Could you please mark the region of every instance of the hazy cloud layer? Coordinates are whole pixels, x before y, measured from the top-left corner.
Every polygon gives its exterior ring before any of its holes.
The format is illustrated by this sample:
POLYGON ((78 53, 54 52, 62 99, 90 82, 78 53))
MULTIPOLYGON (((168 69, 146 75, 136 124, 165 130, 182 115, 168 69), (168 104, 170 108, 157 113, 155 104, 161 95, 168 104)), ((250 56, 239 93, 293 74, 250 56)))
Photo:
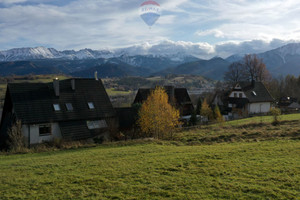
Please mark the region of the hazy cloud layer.
POLYGON ((127 47, 134 45, 131 49, 140 48, 141 53, 145 48, 149 51, 163 51, 172 46, 174 51, 187 51, 200 57, 225 56, 238 53, 244 53, 261 52, 275 48, 287 43, 300 40, 300 2, 295 0, 267 0, 263 1, 255 0, 231 0, 227 1, 215 0, 208 1, 190 0, 157 0, 162 9, 162 16, 150 30, 141 19, 138 10, 140 5, 143 1, 100 0, 0 0, 0 43, 1 49, 29 46, 43 46, 56 48, 60 50, 65 49, 75 49, 88 48, 97 49, 127 47), (162 45, 157 46, 160 42, 162 45))

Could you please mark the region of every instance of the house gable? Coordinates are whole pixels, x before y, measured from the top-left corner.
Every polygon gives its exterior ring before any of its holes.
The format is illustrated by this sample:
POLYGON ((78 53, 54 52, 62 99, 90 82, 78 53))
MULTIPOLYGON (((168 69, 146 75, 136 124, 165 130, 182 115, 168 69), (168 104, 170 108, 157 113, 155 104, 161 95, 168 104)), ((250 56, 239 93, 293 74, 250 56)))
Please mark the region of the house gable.
POLYGON ((274 100, 262 82, 239 82, 233 89, 230 94, 229 96, 229 100, 228 107, 234 109, 238 109, 246 113, 264 113, 269 112, 270 108, 271 108, 271 104, 274 100))

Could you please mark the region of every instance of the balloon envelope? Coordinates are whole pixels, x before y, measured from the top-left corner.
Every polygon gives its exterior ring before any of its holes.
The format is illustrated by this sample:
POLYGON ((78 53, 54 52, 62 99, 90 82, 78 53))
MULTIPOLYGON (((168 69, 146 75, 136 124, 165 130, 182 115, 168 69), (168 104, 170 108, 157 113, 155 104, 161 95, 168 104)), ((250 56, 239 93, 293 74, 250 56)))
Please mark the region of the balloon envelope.
POLYGON ((151 1, 145 1, 142 5, 141 3, 140 10, 140 15, 144 22, 149 26, 151 26, 159 19, 160 15, 160 6, 157 2, 153 1, 149 0, 151 1))

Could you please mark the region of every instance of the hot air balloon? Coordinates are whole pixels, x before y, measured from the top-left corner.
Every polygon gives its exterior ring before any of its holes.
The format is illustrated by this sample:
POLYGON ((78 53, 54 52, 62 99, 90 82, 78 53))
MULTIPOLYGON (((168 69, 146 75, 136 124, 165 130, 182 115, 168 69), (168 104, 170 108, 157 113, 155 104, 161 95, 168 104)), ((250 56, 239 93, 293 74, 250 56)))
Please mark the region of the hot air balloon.
POLYGON ((160 6, 157 2, 150 0, 148 0, 141 4, 140 9, 140 16, 146 24, 150 27, 159 19, 161 10, 160 11, 160 6))

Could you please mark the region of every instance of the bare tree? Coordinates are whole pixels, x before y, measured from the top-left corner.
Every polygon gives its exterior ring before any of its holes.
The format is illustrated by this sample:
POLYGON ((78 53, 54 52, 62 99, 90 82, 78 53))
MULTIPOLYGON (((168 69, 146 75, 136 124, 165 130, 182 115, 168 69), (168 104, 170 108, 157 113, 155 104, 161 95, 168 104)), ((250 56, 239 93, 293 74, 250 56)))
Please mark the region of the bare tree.
POLYGON ((249 54, 244 56, 243 68, 244 68, 246 76, 249 81, 266 81, 270 79, 271 77, 270 73, 269 72, 266 68, 265 64, 264 64, 262 59, 256 58, 258 57, 254 54, 249 54))
POLYGON ((230 65, 229 64, 228 70, 229 71, 225 72, 224 79, 226 81, 233 85, 234 85, 240 81, 244 81, 246 79, 244 67, 242 63, 238 62, 235 62, 230 65))

